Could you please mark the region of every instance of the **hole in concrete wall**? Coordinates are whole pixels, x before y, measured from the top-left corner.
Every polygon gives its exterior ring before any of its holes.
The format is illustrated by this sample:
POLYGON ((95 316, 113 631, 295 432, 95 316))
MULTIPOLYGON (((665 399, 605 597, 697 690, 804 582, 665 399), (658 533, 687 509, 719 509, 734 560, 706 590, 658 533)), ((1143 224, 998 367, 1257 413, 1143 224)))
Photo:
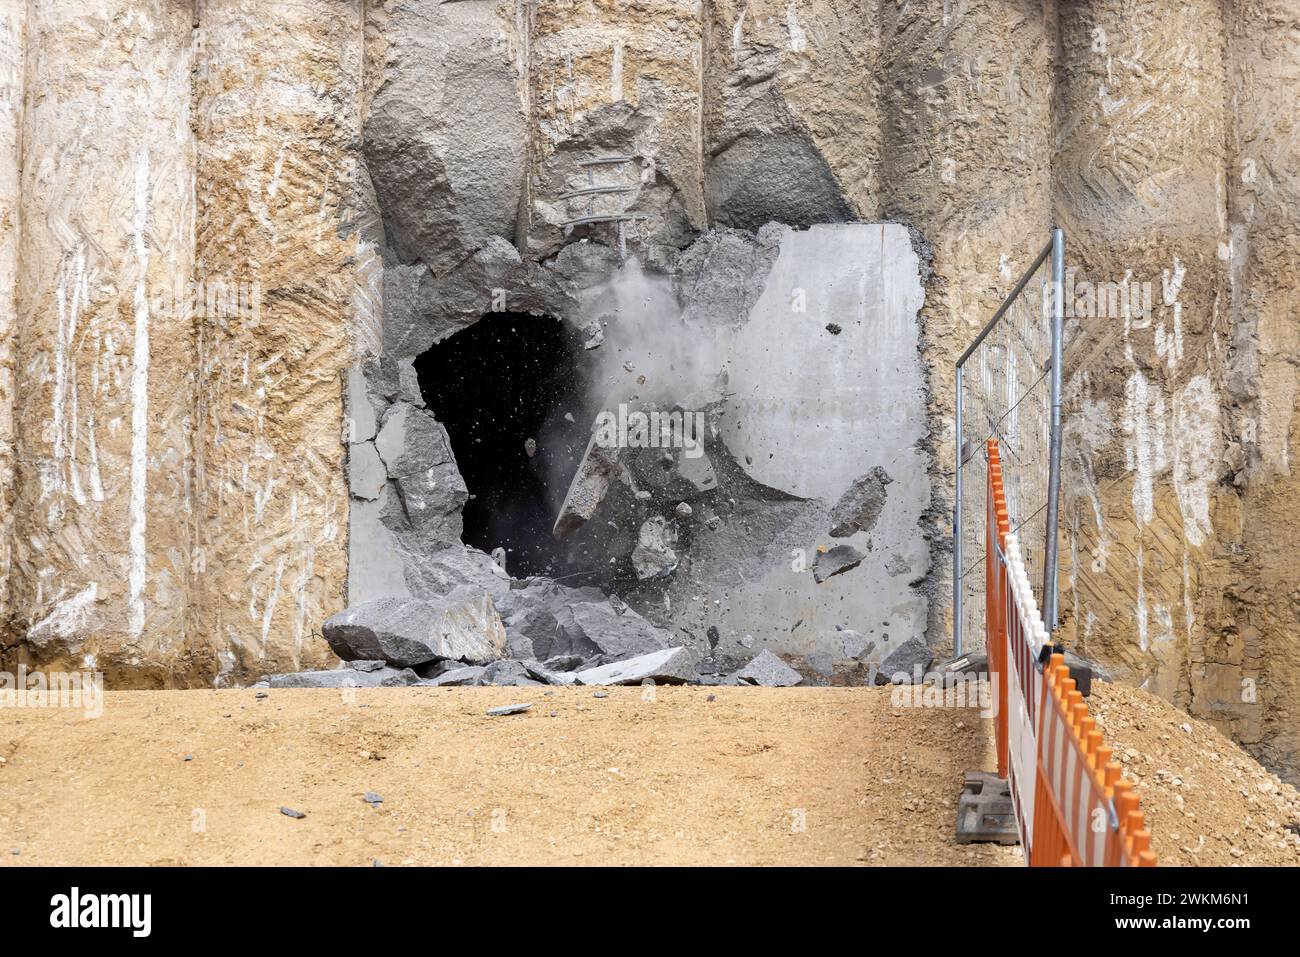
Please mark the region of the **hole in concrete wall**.
POLYGON ((589 382, 591 365, 577 332, 553 317, 511 313, 492 313, 431 348, 416 360, 415 367, 425 402, 447 430, 458 467, 471 496, 463 510, 463 543, 490 552, 501 546, 507 550, 507 569, 516 578, 537 574, 559 577, 593 570, 588 550, 555 541, 550 531, 590 432, 589 382), (528 441, 536 442, 534 454, 529 456, 528 441))

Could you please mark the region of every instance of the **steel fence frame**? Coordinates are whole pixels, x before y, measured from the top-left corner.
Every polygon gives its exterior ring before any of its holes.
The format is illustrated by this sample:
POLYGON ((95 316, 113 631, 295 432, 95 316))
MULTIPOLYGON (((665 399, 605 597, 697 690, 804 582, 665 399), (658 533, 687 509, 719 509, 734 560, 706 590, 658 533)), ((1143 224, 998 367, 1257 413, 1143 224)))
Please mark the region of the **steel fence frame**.
MULTIPOLYGON (((1059 624, 1059 514, 1063 327, 1064 315, 1064 230, 1054 228, 1050 240, 1019 279, 1014 289, 955 363, 955 488, 953 530, 953 654, 960 657, 964 651, 965 576, 976 567, 966 568, 963 552, 963 472, 967 462, 973 460, 986 438, 1002 438, 1003 424, 1009 416, 1015 425, 1020 405, 1044 378, 1049 382, 1045 420, 1048 427, 1046 493, 1042 554, 1043 558, 1041 606, 1049 635, 1059 624), (998 385, 1007 385, 1005 412, 995 421, 987 422, 968 459, 965 439, 966 413, 964 392, 966 363, 983 347, 995 331, 1002 331, 1010 343, 1009 314, 1018 303, 1023 307, 1033 279, 1045 265, 1050 271, 1036 308, 1049 344, 1045 359, 1034 357, 1044 373, 1021 392, 1015 392, 1015 358, 1008 349, 1008 366, 1014 375, 998 385)), ((980 383, 988 394, 981 404, 984 414, 995 404, 989 382, 980 383)))

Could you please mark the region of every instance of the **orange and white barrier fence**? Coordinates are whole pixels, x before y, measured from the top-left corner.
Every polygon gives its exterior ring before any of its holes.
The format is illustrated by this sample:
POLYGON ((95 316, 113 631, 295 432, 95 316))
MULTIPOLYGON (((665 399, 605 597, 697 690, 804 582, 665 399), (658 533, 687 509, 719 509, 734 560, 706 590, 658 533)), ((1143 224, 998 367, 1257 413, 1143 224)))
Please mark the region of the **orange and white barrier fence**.
POLYGON ((1008 778, 1022 846, 1030 866, 1153 866, 1156 861, 1132 785, 1123 778, 1064 662, 1064 658, 1050 643, 1008 515, 996 439, 989 439, 986 633, 989 670, 994 677, 999 706, 995 720, 999 775, 1008 778))

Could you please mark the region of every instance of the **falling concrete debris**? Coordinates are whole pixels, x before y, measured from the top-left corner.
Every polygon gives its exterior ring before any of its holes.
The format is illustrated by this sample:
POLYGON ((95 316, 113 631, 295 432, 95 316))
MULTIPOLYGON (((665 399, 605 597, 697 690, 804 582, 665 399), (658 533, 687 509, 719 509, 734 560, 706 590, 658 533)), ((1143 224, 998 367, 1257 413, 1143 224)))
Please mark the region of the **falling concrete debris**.
POLYGON ((814 580, 819 584, 834 576, 844 573, 858 566, 867 556, 850 545, 838 545, 824 552, 819 553, 813 567, 814 580))
POLYGON ((602 446, 596 442, 597 435, 593 432, 584 455, 562 505, 552 531, 553 536, 558 540, 563 540, 579 529, 590 519, 608 491, 612 480, 620 472, 619 449, 602 446))
POLYGON ((524 444, 526 454, 529 458, 533 458, 536 454, 538 448, 536 440, 530 437, 526 439, 524 444))
POLYGON ((673 548, 677 541, 676 532, 662 516, 652 516, 642 524, 638 534, 638 540, 631 556, 632 565, 638 579, 645 580, 670 576, 677 569, 678 557, 673 548))
POLYGON ((865 475, 855 481, 841 497, 831 512, 832 527, 829 534, 833 537, 840 538, 848 537, 858 532, 869 532, 875 527, 886 501, 886 487, 893 481, 883 467, 875 466, 865 475))

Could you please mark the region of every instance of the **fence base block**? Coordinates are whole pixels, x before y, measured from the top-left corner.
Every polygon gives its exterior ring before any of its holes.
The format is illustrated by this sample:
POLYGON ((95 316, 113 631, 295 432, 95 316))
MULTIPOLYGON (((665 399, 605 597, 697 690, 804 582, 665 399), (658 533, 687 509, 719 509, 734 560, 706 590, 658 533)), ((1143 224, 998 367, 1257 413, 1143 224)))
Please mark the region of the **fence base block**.
POLYGON ((965 783, 958 802, 956 833, 957 844, 979 843, 1018 844, 1019 840, 1014 809, 1007 781, 992 773, 977 771, 967 771, 965 777, 965 783))

